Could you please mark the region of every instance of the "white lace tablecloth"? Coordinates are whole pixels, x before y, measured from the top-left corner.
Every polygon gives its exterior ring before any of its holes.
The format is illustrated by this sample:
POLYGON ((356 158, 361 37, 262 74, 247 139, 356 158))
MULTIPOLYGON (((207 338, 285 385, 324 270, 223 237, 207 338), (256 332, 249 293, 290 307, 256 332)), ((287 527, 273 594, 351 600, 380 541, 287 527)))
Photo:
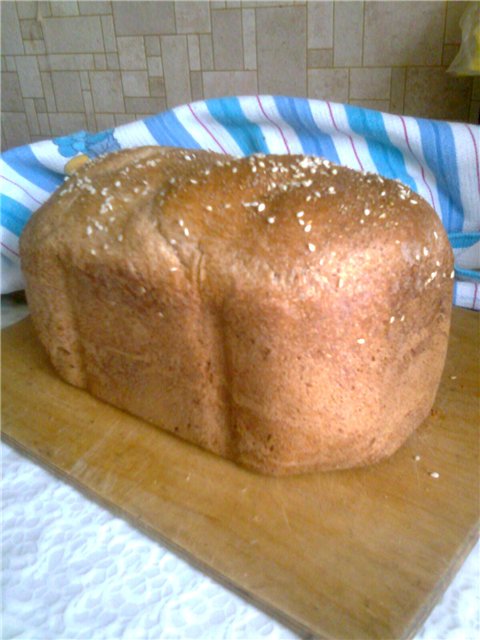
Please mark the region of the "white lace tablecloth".
MULTIPOLYGON (((200 639, 236 639, 249 640, 298 638, 294 633, 200 572, 160 544, 155 542, 6 445, 2 443, 3 489, 3 639, 46 640, 65 640, 85 638, 89 640, 200 639)), ((478 542, 416 638, 424 640, 477 640, 480 636, 480 547, 478 542)), ((2 327, 26 314, 24 307, 2 302, 2 327)))

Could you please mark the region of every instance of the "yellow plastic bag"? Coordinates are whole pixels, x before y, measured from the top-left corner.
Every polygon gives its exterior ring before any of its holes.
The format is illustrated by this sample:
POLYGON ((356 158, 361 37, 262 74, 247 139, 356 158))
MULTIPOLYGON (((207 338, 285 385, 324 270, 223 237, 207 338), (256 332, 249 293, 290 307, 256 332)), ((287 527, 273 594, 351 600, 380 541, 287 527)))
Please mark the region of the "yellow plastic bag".
POLYGON ((460 49, 458 53, 448 69, 448 72, 458 76, 471 75, 480 75, 480 2, 472 2, 464 12, 460 21, 460 25, 462 32, 462 40, 460 49))

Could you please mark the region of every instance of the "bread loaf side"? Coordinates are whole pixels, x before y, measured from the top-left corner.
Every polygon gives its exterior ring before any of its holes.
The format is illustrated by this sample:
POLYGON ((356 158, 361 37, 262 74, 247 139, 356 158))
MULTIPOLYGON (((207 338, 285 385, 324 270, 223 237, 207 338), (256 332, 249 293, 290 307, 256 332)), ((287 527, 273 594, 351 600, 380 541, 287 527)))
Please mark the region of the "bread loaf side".
POLYGON ((86 164, 31 218, 20 240, 21 257, 33 322, 56 370, 67 381, 108 402, 204 448, 262 473, 282 474, 342 468, 372 463, 392 454, 425 418, 432 406, 443 369, 448 341, 452 291, 452 253, 443 226, 432 208, 406 186, 373 174, 363 174, 311 156, 253 156, 240 159, 204 151, 146 147, 116 153, 86 164))

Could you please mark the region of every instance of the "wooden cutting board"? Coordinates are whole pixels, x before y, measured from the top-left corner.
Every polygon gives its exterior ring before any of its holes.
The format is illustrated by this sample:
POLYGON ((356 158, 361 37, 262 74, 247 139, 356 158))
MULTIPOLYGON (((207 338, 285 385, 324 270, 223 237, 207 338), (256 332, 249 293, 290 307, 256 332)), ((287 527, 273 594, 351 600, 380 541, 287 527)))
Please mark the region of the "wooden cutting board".
POLYGON ((475 542, 479 519, 479 448, 478 361, 479 315, 455 309, 448 360, 433 414, 399 452, 386 462, 365 469, 282 478, 266 478, 254 474, 181 441, 66 384, 55 375, 33 333, 29 318, 3 331, 3 438, 8 442, 104 504, 205 571, 303 635, 333 638, 409 638, 416 632, 475 542))

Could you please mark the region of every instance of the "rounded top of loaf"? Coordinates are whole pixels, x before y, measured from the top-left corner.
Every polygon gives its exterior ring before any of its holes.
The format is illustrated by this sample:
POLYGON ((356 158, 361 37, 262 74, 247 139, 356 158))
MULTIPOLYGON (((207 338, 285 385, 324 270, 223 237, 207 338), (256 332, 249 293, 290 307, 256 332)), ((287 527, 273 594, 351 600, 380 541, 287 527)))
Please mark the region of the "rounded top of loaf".
POLYGON ((28 261, 28 252, 49 246, 81 268, 90 269, 107 261, 112 268, 128 268, 147 280, 154 271, 167 268, 175 276, 208 284, 208 290, 236 288, 236 281, 259 291, 268 283, 269 293, 294 287, 296 298, 316 297, 320 291, 341 292, 343 298, 354 297, 368 306, 393 279, 384 276, 389 271, 398 285, 422 291, 450 275, 451 263, 445 260, 447 239, 440 221, 429 204, 403 184, 372 174, 358 172, 314 156, 253 155, 241 159, 205 151, 150 147, 144 147, 115 153, 88 163, 73 175, 33 217, 22 238, 22 258, 28 261))

